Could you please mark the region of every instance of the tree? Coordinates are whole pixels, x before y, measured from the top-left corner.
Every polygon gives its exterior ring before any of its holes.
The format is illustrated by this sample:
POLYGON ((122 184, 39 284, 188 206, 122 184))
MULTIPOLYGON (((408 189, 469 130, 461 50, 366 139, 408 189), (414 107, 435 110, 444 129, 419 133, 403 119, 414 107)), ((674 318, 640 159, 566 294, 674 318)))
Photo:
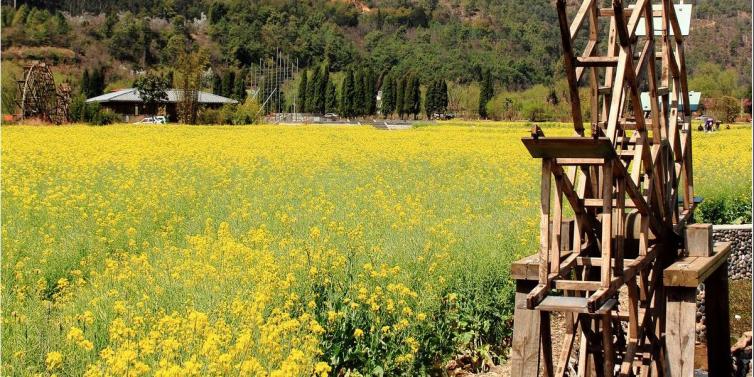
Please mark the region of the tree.
POLYGON ((479 103, 479 107, 478 111, 480 118, 485 119, 488 117, 486 105, 494 96, 494 91, 491 73, 488 71, 483 74, 480 91, 479 103))
POLYGON ((222 80, 222 96, 228 97, 232 97, 233 93, 233 89, 235 86, 235 72, 231 69, 225 70, 222 80))
POLYGON ((449 101, 448 88, 447 84, 445 80, 441 80, 441 84, 439 88, 440 92, 439 93, 439 98, 438 96, 440 112, 444 114, 448 112, 449 101))
POLYGON ((327 90, 328 85, 329 81, 329 66, 326 62, 321 68, 321 72, 319 81, 317 84, 316 90, 317 90, 315 103, 316 111, 321 114, 323 114, 326 112, 327 90))
POLYGON ((325 113, 333 113, 338 111, 337 106, 338 102, 336 88, 334 83, 330 80, 328 80, 327 85, 325 100, 325 113))
POLYGON ((382 92, 381 99, 381 106, 380 111, 385 119, 386 118, 395 111, 396 100, 395 95, 396 88, 395 87, 395 81, 391 74, 387 74, 383 80, 382 92))
POLYGON ((198 98, 198 93, 201 88, 203 68, 208 64, 208 56, 202 51, 185 51, 179 55, 177 62, 177 76, 176 80, 179 85, 179 96, 177 109, 180 122, 186 124, 195 124, 197 120, 197 116, 199 107, 198 98))
POLYGON ((314 69, 312 77, 307 84, 307 91, 306 106, 305 108, 307 113, 313 113, 317 112, 317 104, 319 101, 319 97, 318 99, 319 92, 318 88, 320 83, 322 74, 319 69, 314 69))
POLYGON ((80 87, 80 92, 87 98, 91 97, 90 94, 91 93, 90 86, 90 77, 88 69, 84 69, 82 76, 80 87))
POLYGON ((223 94, 222 81, 222 79, 219 74, 213 74, 213 76, 212 89, 214 94, 221 95, 223 94))
POLYGON ((306 112, 305 107, 307 96, 307 85, 308 87, 307 71, 303 70, 299 84, 297 96, 297 107, 299 108, 295 110, 302 113, 306 112))
POLYGON ((414 75, 412 79, 412 83, 411 88, 412 86, 411 97, 411 115, 412 113, 415 121, 420 112, 421 104, 421 97, 420 80, 418 76, 414 75))
POLYGON ((436 94, 438 81, 432 81, 427 87, 425 94, 425 102, 424 100, 425 108, 425 112, 428 119, 431 119, 433 115, 437 110, 436 99, 436 94))
POLYGON ((365 114, 372 115, 376 113, 376 101, 375 84, 375 80, 374 73, 371 68, 366 68, 364 75, 364 94, 365 110, 365 114))
POLYGON ((413 114, 413 100, 414 86, 415 82, 413 73, 408 73, 404 78, 404 86, 403 103, 402 107, 404 114, 409 115, 413 114))
POLYGON ((355 94, 354 85, 354 74, 351 69, 347 69, 345 75, 342 86, 341 91, 341 115, 343 116, 350 117, 354 115, 354 98, 355 94))
POLYGON ((365 91, 365 81, 362 69, 354 72, 354 91, 355 95, 353 108, 354 112, 354 115, 359 116, 366 114, 365 91))
POLYGON ((247 95, 245 78, 242 72, 236 78, 232 97, 242 103, 245 101, 247 95))
POLYGON ((167 101, 168 97, 166 91, 168 89, 168 85, 165 79, 161 76, 153 72, 149 72, 139 77, 134 83, 134 86, 138 91, 139 96, 143 101, 146 111, 151 114, 156 114, 159 105, 167 101))
POLYGON ((400 119, 403 119, 405 113, 404 108, 404 101, 406 82, 405 77, 397 77, 396 80, 396 89, 395 110, 398 115, 400 119))

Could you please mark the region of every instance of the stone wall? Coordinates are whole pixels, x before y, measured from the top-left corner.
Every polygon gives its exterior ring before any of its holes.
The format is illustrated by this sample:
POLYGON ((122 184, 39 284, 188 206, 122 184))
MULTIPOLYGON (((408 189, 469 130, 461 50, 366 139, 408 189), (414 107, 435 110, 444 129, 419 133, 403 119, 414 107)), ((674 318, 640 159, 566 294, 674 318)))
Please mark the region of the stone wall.
POLYGON ((731 254, 729 258, 729 268, 728 275, 731 280, 752 279, 752 224, 745 225, 717 225, 713 226, 713 238, 715 242, 719 242, 728 241, 732 242, 731 249, 731 254))

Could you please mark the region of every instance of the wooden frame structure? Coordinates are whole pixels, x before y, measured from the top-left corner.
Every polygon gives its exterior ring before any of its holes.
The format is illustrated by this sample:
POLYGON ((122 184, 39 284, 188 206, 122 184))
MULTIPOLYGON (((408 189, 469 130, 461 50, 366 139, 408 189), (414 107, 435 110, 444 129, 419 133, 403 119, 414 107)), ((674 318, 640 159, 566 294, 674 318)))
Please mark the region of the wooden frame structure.
POLYGON ((564 0, 556 0, 565 70, 569 88, 575 135, 571 137, 548 137, 535 125, 531 136, 522 140, 532 157, 541 159, 540 252, 515 263, 512 268, 517 287, 512 356, 513 376, 537 376, 541 370, 547 376, 683 376, 668 358, 680 355, 666 346, 666 304, 675 305, 679 300, 668 300, 662 274, 682 255, 684 231, 698 202, 694 196, 689 100, 683 38, 673 3, 669 0, 638 0, 629 6, 618 0, 604 8, 601 0, 584 0, 570 22, 564 0), (559 355, 552 355, 551 312, 564 313, 566 334, 559 355), (579 86, 582 81, 588 82, 590 119, 583 120, 579 86), (588 33, 584 51, 577 55, 573 49, 582 28, 588 33), (646 117, 639 99, 642 87, 648 90, 651 110, 646 117), (573 220, 563 219, 567 210, 573 213, 573 220), (591 134, 587 135, 584 123, 589 121, 591 134), (638 36, 637 29, 641 23, 644 32, 638 36), (656 19, 661 20, 659 30, 655 30, 656 19))
POLYGON ((56 87, 52 71, 46 63, 36 61, 31 64, 24 67, 23 79, 17 82, 18 90, 21 95, 18 105, 20 109, 22 119, 31 118, 39 118, 44 121, 52 122, 56 124, 60 124, 69 120, 70 87, 65 84, 56 87))

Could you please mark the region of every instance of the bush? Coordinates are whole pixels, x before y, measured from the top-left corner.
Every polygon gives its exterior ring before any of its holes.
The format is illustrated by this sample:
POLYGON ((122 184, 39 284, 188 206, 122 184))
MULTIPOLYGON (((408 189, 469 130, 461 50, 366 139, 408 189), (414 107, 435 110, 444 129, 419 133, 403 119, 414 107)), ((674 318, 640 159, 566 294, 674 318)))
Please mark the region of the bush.
POLYGON ((198 112, 197 119, 198 124, 223 124, 222 117, 222 110, 220 109, 203 108, 198 112))
POLYGON ((250 97, 242 104, 237 106, 235 113, 232 116, 232 123, 236 125, 240 125, 253 124, 258 122, 260 118, 260 107, 256 100, 250 97))
POLYGON ((750 223, 752 219, 752 210, 751 197, 742 197, 707 198, 699 205, 698 218, 700 222, 716 224, 737 224, 750 223))
POLYGON ((90 123, 97 125, 105 125, 115 123, 118 119, 118 115, 113 112, 112 110, 108 109, 101 109, 95 113, 90 123))

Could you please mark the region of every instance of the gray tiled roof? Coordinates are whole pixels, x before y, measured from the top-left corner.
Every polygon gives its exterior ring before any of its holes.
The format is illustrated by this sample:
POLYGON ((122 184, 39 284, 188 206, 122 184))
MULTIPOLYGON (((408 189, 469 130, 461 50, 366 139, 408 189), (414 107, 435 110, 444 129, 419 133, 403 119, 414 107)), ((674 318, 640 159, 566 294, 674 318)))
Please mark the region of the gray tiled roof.
MULTIPOLYGON (((137 89, 133 88, 128 88, 87 99, 86 102, 97 102, 101 103, 118 102, 142 102, 137 89)), ((210 93, 199 91, 198 96, 199 103, 206 104, 233 104, 238 103, 238 101, 228 98, 210 93)), ((175 103, 179 101, 181 90, 177 89, 170 89, 166 91, 168 98, 167 103, 175 103)))

